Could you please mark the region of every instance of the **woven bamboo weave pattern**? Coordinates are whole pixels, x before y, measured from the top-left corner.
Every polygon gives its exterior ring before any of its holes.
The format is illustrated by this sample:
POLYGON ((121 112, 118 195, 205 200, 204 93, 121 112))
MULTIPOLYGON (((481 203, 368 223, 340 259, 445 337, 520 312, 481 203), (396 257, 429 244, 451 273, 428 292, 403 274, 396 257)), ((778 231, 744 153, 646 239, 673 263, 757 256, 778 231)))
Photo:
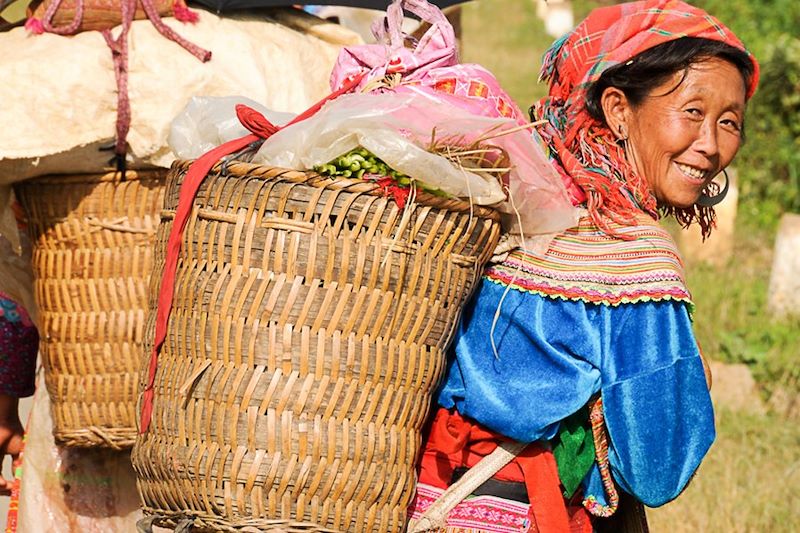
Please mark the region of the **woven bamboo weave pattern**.
MULTIPOLYGON (((214 168, 201 187, 183 237, 167 336, 159 357, 153 414, 149 430, 138 438, 132 456, 145 511, 169 526, 190 518, 195 528, 233 531, 247 526, 276 531, 401 531, 415 483, 414 466, 432 393, 443 371, 444 353, 465 301, 500 235, 495 211, 437 197, 420 197, 416 205, 402 211, 371 182, 326 178, 308 173, 237 163, 214 168)), ((156 272, 164 260, 164 248, 187 163, 176 164, 170 173, 156 252, 156 272)), ((151 343, 159 281, 153 276, 146 342, 151 343)))
POLYGON ((148 285, 153 259, 153 249, 163 197, 166 170, 153 171, 127 172, 124 182, 119 174, 49 176, 27 181, 17 186, 16 193, 27 214, 33 242, 34 289, 41 319, 41 345, 47 388, 51 397, 55 439, 66 446, 126 448, 133 445, 136 432, 136 401, 139 367, 142 361, 148 285))

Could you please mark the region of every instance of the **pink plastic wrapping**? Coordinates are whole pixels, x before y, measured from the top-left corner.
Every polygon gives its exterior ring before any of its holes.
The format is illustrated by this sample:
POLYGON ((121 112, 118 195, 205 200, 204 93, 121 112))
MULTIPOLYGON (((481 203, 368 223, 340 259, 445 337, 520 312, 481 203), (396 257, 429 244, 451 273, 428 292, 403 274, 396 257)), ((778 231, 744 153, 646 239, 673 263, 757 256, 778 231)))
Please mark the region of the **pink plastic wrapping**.
POLYGON ((281 130, 266 141, 254 158, 254 162, 303 170, 325 163, 359 145, 369 150, 395 169, 456 196, 471 200, 477 204, 493 204, 500 201, 500 209, 509 215, 508 229, 518 233, 520 221, 524 235, 558 232, 574 224, 575 213, 562 182, 539 145, 534 141, 529 130, 519 128, 514 119, 477 115, 434 96, 415 92, 403 93, 388 92, 380 94, 360 94, 344 95, 327 104, 314 116, 281 130), (439 141, 449 140, 452 145, 469 146, 480 137, 488 137, 482 144, 501 148, 508 156, 512 167, 508 179, 509 201, 496 178, 477 171, 471 172, 455 166, 444 158, 425 150, 433 135, 439 141))
POLYGON ((18 533, 59 533, 76 532, 87 533, 136 532, 136 520, 142 517, 138 495, 135 486, 135 475, 130 462, 130 453, 103 449, 69 449, 56 446, 52 434, 52 421, 50 415, 50 401, 44 383, 44 377, 41 371, 37 378, 37 390, 32 405, 24 454, 20 492, 18 522, 18 533))
MULTIPOLYGON (((378 43, 350 46, 342 49, 332 72, 331 85, 334 90, 357 75, 367 73, 357 89, 375 94, 415 95, 427 99, 432 113, 436 113, 434 104, 456 108, 473 116, 476 122, 482 118, 504 118, 513 124, 524 125, 528 120, 491 73, 479 65, 458 63, 455 34, 451 24, 439 9, 425 0, 396 0, 388 7, 386 17, 376 22, 372 29, 378 43), (421 39, 410 48, 408 36, 402 33, 403 10, 431 25, 421 39)), ((527 236, 557 232, 575 224, 578 216, 569 199, 562 181, 550 164, 534 133, 524 131, 507 139, 499 138, 491 143, 504 147, 511 159, 512 170, 507 183, 510 200, 499 207, 507 214, 505 224, 506 232, 527 236)), ((427 118, 422 115, 413 116, 409 110, 409 119, 418 128, 427 118)), ((462 133, 471 134, 473 125, 463 119, 460 124, 462 133)), ((441 115, 427 122, 437 121, 438 129, 441 115)), ((395 118, 405 119, 401 111, 395 118)))
POLYGON ((340 53, 331 76, 331 89, 336 90, 347 80, 365 72, 366 76, 356 90, 382 91, 381 84, 388 90, 401 93, 416 92, 433 95, 473 114, 488 117, 508 117, 522 125, 527 120, 511 98, 500 86, 494 75, 478 64, 458 64, 455 35, 452 25, 438 8, 424 0, 396 0, 388 7, 386 19, 377 21, 372 30, 379 44, 368 44, 345 47, 340 53), (406 48, 406 36, 402 33, 403 13, 404 9, 432 25, 413 48, 406 48))

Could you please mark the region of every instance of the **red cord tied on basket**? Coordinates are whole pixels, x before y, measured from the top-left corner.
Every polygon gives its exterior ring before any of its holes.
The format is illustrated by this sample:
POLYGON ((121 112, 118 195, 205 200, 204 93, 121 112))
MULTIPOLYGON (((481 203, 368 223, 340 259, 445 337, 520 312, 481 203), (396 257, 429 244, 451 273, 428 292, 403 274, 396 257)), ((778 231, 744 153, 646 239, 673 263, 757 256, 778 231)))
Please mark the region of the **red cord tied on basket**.
POLYGON ((142 404, 139 434, 147 432, 151 420, 154 398, 154 386, 160 350, 165 340, 175 286, 175 278, 183 233, 193 207, 194 199, 202 183, 213 166, 223 158, 240 151, 256 143, 260 143, 282 129, 313 116, 327 102, 353 90, 361 81, 364 74, 351 78, 338 90, 330 94, 315 104, 283 126, 275 126, 259 112, 247 106, 239 104, 235 107, 238 119, 251 133, 243 137, 229 141, 206 153, 199 158, 190 166, 181 185, 178 204, 167 243, 165 261, 157 307, 154 343, 149 362, 147 383, 142 394, 142 404))

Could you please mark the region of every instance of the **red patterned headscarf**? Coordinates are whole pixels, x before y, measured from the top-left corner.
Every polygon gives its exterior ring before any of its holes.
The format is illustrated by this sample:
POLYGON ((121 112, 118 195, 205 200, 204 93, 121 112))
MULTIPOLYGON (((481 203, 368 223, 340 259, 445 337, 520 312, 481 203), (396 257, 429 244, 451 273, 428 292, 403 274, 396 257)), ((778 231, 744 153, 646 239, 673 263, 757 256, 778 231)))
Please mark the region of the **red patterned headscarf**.
MULTIPOLYGON (((577 203, 586 202, 590 214, 597 225, 609 232, 607 219, 624 224, 633 224, 637 213, 643 211, 658 219, 656 200, 643 177, 637 175, 626 160, 624 151, 606 125, 590 116, 585 104, 588 90, 608 68, 627 62, 639 54, 655 46, 683 37, 694 37, 720 41, 747 53, 753 63, 753 75, 747 82, 747 99, 755 92, 759 75, 758 63, 734 34, 716 19, 702 10, 679 0, 644 0, 595 9, 577 28, 554 43, 545 55, 540 78, 550 83, 549 95, 536 104, 534 111, 537 118, 549 121, 541 132, 553 152, 556 164, 577 203)), ((696 206, 675 214, 684 225, 697 219, 707 234, 713 222, 713 210, 696 206)))

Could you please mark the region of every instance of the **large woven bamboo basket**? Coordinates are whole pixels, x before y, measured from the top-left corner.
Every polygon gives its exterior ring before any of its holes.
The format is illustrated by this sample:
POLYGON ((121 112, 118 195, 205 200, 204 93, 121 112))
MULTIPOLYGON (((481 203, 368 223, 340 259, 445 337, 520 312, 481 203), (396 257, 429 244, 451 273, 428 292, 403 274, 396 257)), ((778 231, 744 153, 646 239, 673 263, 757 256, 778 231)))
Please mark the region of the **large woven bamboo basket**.
MULTIPOLYGON (((158 361, 153 412, 149 430, 138 437, 132 456, 145 513, 157 516, 156 524, 171 526, 189 520, 197 530, 234 531, 248 526, 271 531, 400 532, 406 523, 406 509, 415 488, 414 469, 432 393, 442 375, 446 350, 463 305, 497 243, 500 229, 497 212, 458 201, 421 195, 413 206, 401 210, 372 183, 240 163, 213 168, 200 188, 182 240, 167 336, 158 361)), ((169 177, 156 254, 156 265, 163 264, 166 241, 188 163, 175 163, 169 177)), ((154 311, 159 285, 153 276, 147 342, 152 342, 154 311)))
POLYGON ((66 446, 125 448, 132 447, 136 433, 136 399, 143 344, 149 278, 152 268, 154 240, 163 199, 166 170, 126 172, 124 181, 118 173, 82 175, 47 176, 23 182, 16 187, 16 193, 27 214, 33 245, 34 290, 40 314, 41 346, 47 388, 51 398, 55 440, 66 446))

